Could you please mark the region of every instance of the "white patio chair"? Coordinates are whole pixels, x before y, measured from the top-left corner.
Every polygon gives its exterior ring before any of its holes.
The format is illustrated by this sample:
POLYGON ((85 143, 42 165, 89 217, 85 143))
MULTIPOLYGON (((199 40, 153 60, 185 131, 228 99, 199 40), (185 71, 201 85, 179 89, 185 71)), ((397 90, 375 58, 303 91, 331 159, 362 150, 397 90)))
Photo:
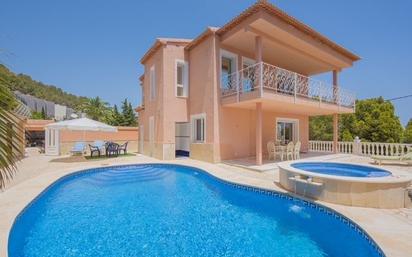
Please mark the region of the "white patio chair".
POLYGON ((292 141, 288 143, 286 149, 286 157, 288 161, 289 159, 289 155, 290 157, 290 159, 293 160, 294 154, 294 144, 292 141))
POLYGON ((271 160, 271 158, 275 159, 275 143, 273 141, 269 141, 267 144, 268 158, 268 160, 271 160))
POLYGON ((294 158, 295 160, 300 159, 300 155, 301 143, 300 141, 297 141, 294 147, 294 158))
POLYGON ((285 153, 285 148, 283 146, 279 145, 275 145, 274 155, 276 160, 276 156, 279 156, 281 161, 283 161, 285 153))

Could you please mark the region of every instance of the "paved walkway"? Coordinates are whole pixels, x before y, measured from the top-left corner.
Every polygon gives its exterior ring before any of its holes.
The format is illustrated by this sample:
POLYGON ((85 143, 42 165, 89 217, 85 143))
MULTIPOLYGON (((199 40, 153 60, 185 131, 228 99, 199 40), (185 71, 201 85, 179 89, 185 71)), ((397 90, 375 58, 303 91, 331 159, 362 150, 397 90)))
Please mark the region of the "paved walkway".
MULTIPOLYGON (((26 158, 19 163, 19 171, 12 182, 8 184, 6 190, 0 193, 0 256, 7 256, 7 240, 9 231, 16 216, 30 201, 49 185, 62 176, 78 170, 94 167, 124 164, 158 162, 158 160, 139 155, 131 157, 122 157, 105 160, 74 162, 51 161, 54 159, 43 155, 37 155, 26 158)), ((344 206, 318 202, 334 209, 352 219, 366 230, 382 248, 388 256, 401 257, 412 256, 412 209, 376 209, 344 206)), ((203 169, 220 178, 237 183, 255 186, 267 189, 283 191, 276 183, 278 174, 275 168, 260 172, 225 164, 212 164, 184 158, 166 162, 194 166, 203 169)), ((321 159, 325 158, 345 162, 367 163, 371 161, 367 158, 349 155, 329 155, 314 157, 321 159)), ((393 172, 401 174, 412 174, 412 167, 384 166, 393 172)))

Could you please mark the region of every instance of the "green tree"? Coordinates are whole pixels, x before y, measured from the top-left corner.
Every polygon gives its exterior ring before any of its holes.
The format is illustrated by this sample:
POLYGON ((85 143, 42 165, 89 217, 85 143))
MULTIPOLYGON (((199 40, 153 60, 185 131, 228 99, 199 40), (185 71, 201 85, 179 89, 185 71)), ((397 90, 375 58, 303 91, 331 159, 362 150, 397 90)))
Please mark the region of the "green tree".
POLYGON ((31 119, 42 120, 47 119, 44 117, 44 113, 43 112, 39 112, 33 111, 31 114, 31 119))
POLYGON ((94 120, 103 121, 101 122, 106 122, 107 117, 109 112, 108 103, 107 103, 103 101, 97 95, 97 97, 89 99, 82 105, 81 110, 83 112, 90 118, 94 120))
POLYGON ((8 88, 4 80, 0 78, 0 188, 4 188, 6 182, 12 178, 16 170, 15 164, 23 153, 22 147, 23 143, 23 129, 21 125, 19 125, 19 118, 13 111, 18 104, 12 92, 8 88))
POLYGON ((127 97, 122 103, 122 121, 120 125, 123 126, 136 126, 136 120, 135 113, 130 102, 128 102, 127 97))
POLYGON ((12 91, 19 91, 22 93, 31 95, 39 98, 70 107, 78 111, 81 104, 89 98, 76 96, 72 94, 68 93, 57 87, 52 85, 46 85, 41 82, 33 80, 30 76, 23 74, 16 74, 11 71, 4 65, 0 64, 0 77, 4 83, 7 88, 12 91))
POLYGON ((328 115, 330 116, 318 116, 310 117, 309 122, 309 136, 310 140, 327 141, 332 141, 333 139, 333 120, 332 116, 328 115))
MULTIPOLYGON (((363 141, 378 142, 400 142, 402 138, 403 128, 398 117, 395 114, 394 106, 391 102, 386 101, 381 97, 379 98, 375 98, 362 100, 358 100, 356 104, 356 109, 354 114, 345 114, 339 115, 339 140, 346 141, 350 141, 358 135, 363 141)), ((332 140, 333 134, 333 125, 332 116, 320 116, 310 118, 310 140, 332 140)))
POLYGON ((347 125, 352 135, 359 136, 363 141, 378 142, 400 142, 403 134, 403 128, 398 117, 395 114, 395 110, 393 105, 390 101, 385 101, 382 97, 369 99, 357 101, 354 121, 355 121, 353 125, 347 125))
POLYGON ((123 123, 123 119, 122 115, 118 110, 118 108, 116 104, 115 104, 113 108, 110 110, 110 114, 108 120, 108 124, 112 125, 113 126, 119 126, 123 123))
POLYGON ((405 128, 403 139, 403 142, 406 143, 412 143, 412 117, 407 124, 405 128))

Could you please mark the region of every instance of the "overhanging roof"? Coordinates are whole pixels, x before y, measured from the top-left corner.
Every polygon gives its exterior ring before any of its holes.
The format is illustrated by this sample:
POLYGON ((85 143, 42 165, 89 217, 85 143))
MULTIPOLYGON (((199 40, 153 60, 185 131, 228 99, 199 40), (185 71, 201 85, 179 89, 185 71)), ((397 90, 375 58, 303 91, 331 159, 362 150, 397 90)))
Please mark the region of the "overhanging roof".
POLYGON ((216 32, 217 35, 222 36, 233 28, 252 15, 262 10, 266 12, 271 15, 275 16, 300 31, 308 35, 317 40, 350 59, 354 61, 360 60, 360 57, 339 45, 329 39, 303 23, 294 18, 265 0, 260 0, 253 5, 234 18, 218 30, 216 32))

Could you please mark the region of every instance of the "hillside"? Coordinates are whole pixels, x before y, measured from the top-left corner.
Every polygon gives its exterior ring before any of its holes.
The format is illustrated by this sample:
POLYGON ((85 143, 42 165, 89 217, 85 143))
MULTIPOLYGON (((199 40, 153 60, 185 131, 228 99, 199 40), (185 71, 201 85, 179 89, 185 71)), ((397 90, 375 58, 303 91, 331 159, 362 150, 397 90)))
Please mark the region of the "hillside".
POLYGON ((46 100, 56 103, 56 104, 65 105, 72 108, 77 110, 80 105, 83 101, 89 99, 85 97, 80 97, 66 92, 59 88, 55 86, 50 85, 46 85, 41 82, 33 80, 30 76, 23 74, 16 74, 11 71, 6 67, 0 63, 0 79, 1 83, 3 83, 13 91, 19 91, 25 94, 27 94, 46 100))

